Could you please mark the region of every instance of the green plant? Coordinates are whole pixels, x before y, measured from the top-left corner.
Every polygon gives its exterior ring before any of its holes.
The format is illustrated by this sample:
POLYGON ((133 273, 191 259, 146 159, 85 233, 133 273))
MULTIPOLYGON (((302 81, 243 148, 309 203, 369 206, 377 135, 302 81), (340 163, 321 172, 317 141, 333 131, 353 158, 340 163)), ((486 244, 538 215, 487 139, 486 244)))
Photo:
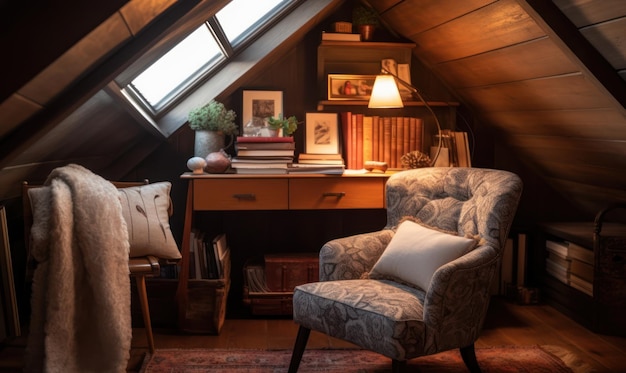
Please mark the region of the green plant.
POLYGON ((238 128, 235 123, 236 113, 232 110, 227 110, 223 104, 212 99, 208 104, 204 105, 189 112, 188 119, 189 125, 192 130, 206 130, 220 132, 226 135, 234 135, 238 134, 238 128))
POLYGON ((368 25, 379 26, 379 19, 378 15, 374 9, 363 5, 356 5, 353 9, 352 13, 353 21, 354 26, 368 25))
POLYGON ((272 116, 267 119, 269 126, 273 129, 277 130, 282 128, 285 135, 290 135, 297 130, 298 122, 295 116, 293 116, 286 118, 283 117, 282 112, 276 119, 272 116))

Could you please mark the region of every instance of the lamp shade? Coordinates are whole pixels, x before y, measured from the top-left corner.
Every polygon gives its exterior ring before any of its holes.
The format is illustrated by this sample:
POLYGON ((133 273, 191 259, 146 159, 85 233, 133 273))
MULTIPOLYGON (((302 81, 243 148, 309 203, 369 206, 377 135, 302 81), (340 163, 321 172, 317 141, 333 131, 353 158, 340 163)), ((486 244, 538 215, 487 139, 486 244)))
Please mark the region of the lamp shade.
POLYGON ((368 108, 400 108, 404 107, 395 79, 392 75, 378 75, 375 80, 368 105, 368 108))

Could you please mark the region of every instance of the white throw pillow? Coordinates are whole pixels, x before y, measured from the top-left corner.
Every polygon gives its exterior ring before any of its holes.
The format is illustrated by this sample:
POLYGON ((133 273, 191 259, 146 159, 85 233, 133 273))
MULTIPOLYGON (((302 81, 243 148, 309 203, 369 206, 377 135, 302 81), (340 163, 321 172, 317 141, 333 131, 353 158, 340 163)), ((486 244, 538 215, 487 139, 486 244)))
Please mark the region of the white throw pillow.
POLYGON ((151 255, 164 259, 180 259, 181 255, 170 228, 169 219, 169 210, 171 205, 170 192, 171 182, 158 182, 150 184, 119 189, 122 212, 127 225, 130 244, 130 257, 151 255))
POLYGON ((433 275, 439 267, 460 257, 474 248, 477 244, 477 240, 450 234, 424 227, 410 220, 406 220, 399 225, 395 234, 379 259, 375 264, 369 274, 369 278, 390 278, 397 279, 403 282, 414 285, 424 290, 428 290, 433 275))

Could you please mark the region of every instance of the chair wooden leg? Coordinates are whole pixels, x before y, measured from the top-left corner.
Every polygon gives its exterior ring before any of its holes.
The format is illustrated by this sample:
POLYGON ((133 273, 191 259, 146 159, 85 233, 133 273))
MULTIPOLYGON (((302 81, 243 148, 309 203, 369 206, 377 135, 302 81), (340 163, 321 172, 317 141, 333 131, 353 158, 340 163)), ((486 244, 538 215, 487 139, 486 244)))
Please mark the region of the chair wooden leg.
POLYGON ((144 326, 146 333, 148 344, 149 351, 152 355, 155 350, 149 309, 146 286, 145 276, 141 275, 135 275, 136 282, 140 304, 143 316, 144 326))
POLYGON ((476 358, 474 344, 461 348, 460 349, 461 356, 466 366, 471 373, 481 373, 481 370, 476 358))
POLYGON ((301 326, 300 325, 292 354, 291 361, 289 366, 288 373, 297 373, 300 364, 310 333, 311 329, 301 326))
POLYGON ((395 373, 401 373, 405 371, 406 369, 406 360, 397 360, 393 359, 392 362, 392 372, 395 373))

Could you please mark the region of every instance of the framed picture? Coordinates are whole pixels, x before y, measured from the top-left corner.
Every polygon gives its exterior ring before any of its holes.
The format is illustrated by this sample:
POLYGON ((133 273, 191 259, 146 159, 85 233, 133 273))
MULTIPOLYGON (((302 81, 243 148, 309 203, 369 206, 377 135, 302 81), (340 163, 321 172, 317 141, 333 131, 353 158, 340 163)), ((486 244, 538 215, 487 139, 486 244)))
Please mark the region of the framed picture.
POLYGON ((336 113, 306 113, 305 128, 306 126, 306 137, 305 152, 315 154, 337 154, 340 152, 339 143, 338 118, 336 113))
POLYGON ((276 117, 283 112, 283 91, 267 91, 243 90, 243 99, 242 132, 243 136, 270 136, 267 120, 270 116, 276 117))
POLYGON ((354 75, 332 74, 328 74, 328 100, 368 100, 371 94, 376 75, 354 75))

